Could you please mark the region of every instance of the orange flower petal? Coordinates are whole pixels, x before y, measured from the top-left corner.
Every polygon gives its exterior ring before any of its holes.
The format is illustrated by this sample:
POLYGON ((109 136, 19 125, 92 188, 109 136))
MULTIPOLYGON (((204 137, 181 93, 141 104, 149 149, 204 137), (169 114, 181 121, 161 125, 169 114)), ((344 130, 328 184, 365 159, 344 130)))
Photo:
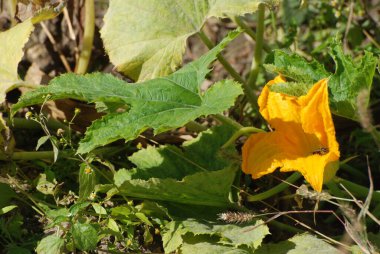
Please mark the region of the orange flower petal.
POLYGON ((313 86, 305 96, 296 97, 270 91, 268 86, 281 82, 285 82, 282 77, 277 77, 275 80, 271 81, 265 86, 259 99, 260 112, 267 121, 275 130, 274 132, 253 134, 246 142, 243 147, 243 161, 242 168, 245 173, 251 174, 255 179, 272 172, 278 168, 282 171, 299 171, 316 191, 321 191, 322 187, 325 169, 333 164, 336 168, 336 162, 339 158, 339 146, 335 137, 335 131, 328 103, 328 97, 327 80, 325 79, 318 82, 313 86))

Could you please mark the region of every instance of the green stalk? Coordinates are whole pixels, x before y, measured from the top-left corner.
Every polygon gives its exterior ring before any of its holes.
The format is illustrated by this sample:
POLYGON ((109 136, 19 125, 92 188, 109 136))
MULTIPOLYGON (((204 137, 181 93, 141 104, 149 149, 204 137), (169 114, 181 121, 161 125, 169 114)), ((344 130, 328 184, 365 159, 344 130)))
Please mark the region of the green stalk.
POLYGON ((198 133, 204 131, 208 129, 207 127, 195 121, 192 121, 188 122, 185 126, 189 131, 196 132, 198 133))
MULTIPOLYGON (((12 123, 9 118, 4 117, 3 119, 5 120, 8 126, 14 125, 13 126, 14 128, 25 129, 41 129, 41 125, 38 123, 34 121, 23 118, 20 118, 16 117, 12 118, 12 123)), ((50 118, 46 123, 46 124, 49 129, 53 129, 56 130, 60 128, 66 131, 70 131, 69 130, 68 126, 54 119, 50 118)))
POLYGON ((251 195, 247 197, 247 201, 250 202, 254 202, 264 200, 269 198, 281 192, 286 189, 290 186, 288 183, 293 183, 298 180, 301 176, 301 174, 297 172, 295 172, 283 182, 265 192, 254 195, 251 195))
POLYGON ((244 127, 237 122, 232 119, 221 114, 217 114, 213 116, 215 117, 214 118, 221 122, 223 124, 229 125, 234 128, 234 129, 239 130, 244 127))
MULTIPOLYGON (((243 88, 246 95, 252 106, 252 107, 256 108, 257 106, 257 98, 254 92, 247 84, 243 79, 233 68, 224 57, 220 54, 218 54, 217 58, 219 61, 233 78, 237 81, 243 85, 243 88)), ((215 46, 212 42, 205 34, 202 30, 198 34, 201 39, 206 46, 210 49, 211 49, 215 46)))
POLYGON ((243 127, 233 134, 233 136, 220 148, 224 149, 235 143, 234 142, 238 139, 238 138, 244 135, 248 136, 249 135, 252 133, 259 133, 259 132, 263 133, 264 132, 265 134, 265 131, 261 129, 253 127, 243 127))
MULTIPOLYGON (((3 160, 32 160, 41 159, 41 160, 45 159, 49 159, 53 160, 54 158, 54 152, 52 151, 37 151, 33 152, 15 152, 10 156, 12 157, 8 158, 4 155, 0 154, 0 161, 3 160)), ((60 152, 60 156, 64 155, 64 153, 60 152)))
POLYGON ((82 47, 81 53, 76 67, 76 71, 74 71, 78 74, 83 74, 87 72, 88 65, 91 57, 92 48, 93 44, 95 27, 95 9, 94 0, 86 0, 85 3, 85 18, 84 31, 82 47))
POLYGON ((17 0, 8 0, 8 8, 11 19, 11 23, 12 27, 16 25, 17 24, 17 20, 15 18, 17 2, 17 0))
MULTIPOLYGON (((354 194, 356 198, 361 198, 365 199, 367 196, 369 192, 369 190, 368 188, 349 181, 345 179, 337 177, 336 177, 332 180, 334 181, 338 184, 341 184, 345 186, 350 192, 354 194)), ((372 200, 375 201, 380 202, 380 192, 374 191, 372 195, 372 200)))
POLYGON ((254 54, 254 59, 252 62, 252 66, 250 74, 248 78, 247 84, 252 90, 256 90, 256 83, 259 72, 261 68, 262 62, 263 53, 264 35, 264 28, 265 10, 265 6, 264 4, 260 4, 258 8, 257 14, 258 16, 256 34, 256 42, 254 54))
MULTIPOLYGON (((251 37, 255 42, 256 40, 256 35, 252 29, 240 18, 242 17, 237 16, 233 18, 235 19, 234 20, 237 25, 243 29, 245 33, 251 37)), ((263 50, 267 52, 269 52, 272 50, 265 44, 263 44, 263 50)))
MULTIPOLYGON (((217 58, 224 67, 230 74, 235 80, 241 83, 244 83, 244 81, 242 78, 233 68, 224 57, 220 54, 217 57, 217 58)), ((199 33, 198 34, 202 41, 208 48, 208 49, 212 49, 215 45, 212 42, 203 31, 199 31, 199 33)))

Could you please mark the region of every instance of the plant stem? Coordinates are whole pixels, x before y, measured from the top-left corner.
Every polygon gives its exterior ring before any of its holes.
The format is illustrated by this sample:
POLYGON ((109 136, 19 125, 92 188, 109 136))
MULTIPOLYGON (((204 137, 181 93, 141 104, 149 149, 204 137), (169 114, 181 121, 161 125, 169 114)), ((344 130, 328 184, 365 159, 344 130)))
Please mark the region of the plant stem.
POLYGON ((8 8, 11 19, 11 23, 12 27, 16 25, 17 23, 16 19, 15 18, 17 2, 17 0, 8 0, 8 8))
POLYGON ((195 121, 191 121, 189 122, 185 125, 188 130, 194 132, 199 132, 197 133, 204 131, 208 129, 207 127, 195 121))
POLYGON ((224 149, 228 147, 234 143, 238 138, 244 135, 250 135, 251 133, 266 132, 263 130, 258 128, 252 127, 243 127, 233 134, 233 136, 220 148, 224 149))
MULTIPOLYGON (((241 83, 244 83, 244 81, 242 78, 234 69, 228 62, 220 53, 217 57, 217 58, 224 67, 235 80, 241 83)), ((215 45, 212 42, 202 30, 198 32, 198 34, 202 41, 207 47, 208 49, 212 49, 215 45)))
POLYGON ((248 78, 247 84, 252 90, 256 90, 256 83, 259 72, 261 68, 262 62, 264 38, 264 28, 265 10, 265 6, 264 4, 260 4, 258 8, 257 14, 258 16, 256 34, 256 42, 254 54, 254 58, 252 62, 252 66, 250 74, 248 78))
MULTIPOLYGON (((12 124, 14 128, 25 129, 41 129, 41 126, 37 122, 23 118, 12 118, 12 123, 11 123, 10 119, 5 117, 4 119, 9 127, 12 124)), ((66 131, 70 131, 69 130, 68 126, 58 121, 51 118, 46 122, 48 128, 56 130, 60 128, 66 131)))
POLYGON ((222 123, 228 125, 229 125, 237 130, 239 130, 244 127, 237 122, 232 119, 221 114, 215 114, 214 117, 216 119, 222 123))
MULTIPOLYGON (((337 177, 336 177, 332 180, 334 181, 338 184, 341 184, 345 186, 348 190, 354 194, 356 194, 357 198, 366 198, 369 192, 369 190, 368 188, 349 181, 345 179, 337 177)), ((380 193, 376 191, 374 191, 372 196, 372 200, 375 201, 380 202, 380 193)))
MULTIPOLYGON (((233 18, 235 19, 234 20, 237 25, 243 29, 245 33, 249 35, 255 42, 256 40, 256 35, 252 29, 240 18, 242 17, 237 16, 233 18)), ((271 49, 265 44, 263 44, 263 47, 264 51, 269 52, 270 52, 271 49)))
POLYGON ((95 9, 94 0, 86 0, 85 3, 85 19, 83 39, 82 48, 77 65, 75 71, 78 74, 83 74, 87 72, 88 65, 91 57, 92 48, 93 44, 95 27, 95 9))
MULTIPOLYGON (((54 159, 54 152, 52 151, 35 151, 31 152, 14 152, 10 158, 8 158, 5 156, 1 154, 0 155, 0 161, 3 160, 26 160, 45 159, 54 159)), ((64 153, 60 152, 60 156, 64 155, 64 153)))
MULTIPOLYGON (((252 107, 256 108, 257 106, 257 98, 254 92, 247 84, 243 79, 233 68, 224 57, 220 54, 218 54, 217 58, 219 61, 234 79, 243 85, 243 88, 246 95, 249 100, 252 107)), ((206 46, 210 49, 211 49, 215 46, 214 45, 211 41, 205 34, 202 30, 198 34, 201 39, 206 46)))
POLYGON ((289 183, 293 183, 298 180, 301 176, 301 174, 297 172, 295 172, 283 182, 265 192, 254 195, 251 195, 247 197, 247 201, 250 202, 254 202, 264 200, 273 196, 276 194, 281 192, 289 187, 289 183))

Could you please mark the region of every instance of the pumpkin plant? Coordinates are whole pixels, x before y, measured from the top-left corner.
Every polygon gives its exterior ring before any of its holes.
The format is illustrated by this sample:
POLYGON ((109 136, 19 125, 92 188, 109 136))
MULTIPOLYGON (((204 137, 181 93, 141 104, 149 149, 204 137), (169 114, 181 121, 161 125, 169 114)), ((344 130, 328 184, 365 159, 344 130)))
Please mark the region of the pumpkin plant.
MULTIPOLYGON (((375 155, 380 147, 380 135, 374 122, 380 119, 371 113, 370 106, 378 104, 378 49, 378 45, 371 34, 377 28, 361 22, 353 8, 346 10, 346 4, 339 1, 314 3, 272 0, 109 0, 104 17, 95 10, 101 6, 93 0, 85 0, 83 6, 67 1, 25 1, 35 10, 31 16, 0 34, 0 102, 5 106, 0 115, 0 159, 4 164, 0 169, 0 234, 0 242, 8 253, 29 253, 34 249, 37 253, 98 252, 241 253, 328 252, 375 253, 380 202, 380 196, 374 183, 380 175, 370 169, 378 159, 375 155), (29 82, 18 70, 28 39, 39 23, 52 43, 64 70, 54 74, 48 82, 29 82), (71 58, 65 58, 63 50, 58 47, 46 23, 57 16, 66 22, 72 43, 78 43, 71 58), (33 214, 39 217, 39 231, 22 244, 22 234, 17 234, 25 223, 22 210, 25 206, 33 208, 33 214), (43 129, 42 136, 34 140, 37 152, 22 148, 17 128, 43 129), (54 109, 62 101, 78 106, 62 123, 52 114, 46 113, 45 108, 54 109), (109 74, 94 66, 106 65, 93 59, 99 50, 108 56, 113 71, 109 74), (247 42, 249 54, 234 61, 228 56, 242 41, 247 42), (79 126, 74 122, 85 114, 81 108, 97 113, 87 126, 79 126), (369 39, 354 43, 349 35, 351 25, 363 32, 369 39), (206 52, 188 61, 190 48, 192 44, 202 45, 206 52), (339 11, 350 13, 349 21, 325 14, 339 11), (21 88, 23 94, 15 101, 10 101, 11 91, 21 88), (223 32, 212 38, 212 22, 223 28, 223 32), (84 19, 75 28, 74 10, 84 15, 84 19), (371 160, 363 160, 359 146, 364 146, 371 160), (321 19, 332 35, 327 35, 316 20, 321 19), (347 24, 346 33, 329 23, 347 24), (248 58, 251 66, 237 69, 248 58), (101 23, 99 34, 95 32, 95 20, 101 23), (309 220, 314 214, 314 224, 309 220)), ((10 11, 15 10, 15 1, 9 1, 10 11)))

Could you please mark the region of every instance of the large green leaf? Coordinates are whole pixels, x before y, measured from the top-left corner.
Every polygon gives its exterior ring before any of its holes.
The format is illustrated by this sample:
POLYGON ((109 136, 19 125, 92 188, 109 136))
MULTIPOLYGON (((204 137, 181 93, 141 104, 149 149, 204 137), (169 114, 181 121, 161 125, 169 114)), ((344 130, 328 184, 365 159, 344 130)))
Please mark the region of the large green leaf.
POLYGON ((193 243, 193 242, 189 243, 185 242, 182 244, 181 251, 182 254, 191 254, 195 253, 210 254, 249 254, 253 253, 251 249, 246 248, 242 247, 236 248, 238 247, 228 246, 222 245, 205 241, 204 242, 200 241, 200 242, 193 243))
MULTIPOLYGON (((330 104, 332 113, 354 120, 358 120, 357 109, 357 97, 361 90, 366 90, 370 91, 375 70, 377 63, 377 59, 369 52, 365 52, 364 56, 354 61, 351 56, 344 54, 341 43, 336 38, 330 42, 330 54, 335 62, 335 73, 327 72, 324 67, 314 60, 310 62, 303 58, 293 53, 286 51, 276 50, 266 58, 266 64, 264 65, 268 71, 274 72, 282 75, 295 81, 295 82, 277 84, 271 86, 271 91, 282 92, 290 95, 299 96, 305 94, 314 83, 323 78, 329 78, 328 84, 330 92, 330 104)), ((367 97, 367 105, 369 99, 367 97)))
POLYGON ((302 57, 296 54, 289 51, 279 50, 274 50, 266 57, 264 66, 268 71, 278 73, 286 77, 298 81, 296 82, 307 83, 311 86, 316 82, 331 75, 330 73, 325 70, 324 66, 320 64, 315 60, 308 62, 302 57))
POLYGON ((210 172, 200 172, 184 177, 181 181, 169 178, 151 178, 147 180, 136 179, 130 180, 124 179, 120 179, 122 170, 115 174, 115 181, 120 182, 124 182, 119 187, 121 193, 125 195, 142 199, 149 199, 176 202, 180 203, 213 206, 221 206, 225 207, 229 205, 228 195, 234 178, 235 178, 236 168, 228 168, 210 172))
POLYGON ((312 235, 305 233, 306 234, 297 235, 285 241, 279 243, 273 244, 266 244, 261 246, 258 250, 253 253, 258 254, 264 254, 268 253, 275 254, 302 254, 307 253, 330 254, 335 254, 342 253, 329 244, 322 240, 312 235))
POLYGON ((25 94, 12 109, 13 114, 19 109, 26 106, 44 102, 47 96, 52 99, 72 98, 92 102, 102 102, 106 105, 129 105, 128 111, 120 112, 113 112, 96 121, 88 128, 85 138, 81 140, 78 153, 86 153, 97 147, 122 138, 128 141, 135 138, 142 132, 148 128, 154 128, 156 133, 179 127, 200 116, 219 113, 233 105, 235 99, 242 91, 240 85, 230 80, 224 80, 215 84, 205 92, 200 91, 200 87, 206 75, 209 71, 208 67, 211 62, 215 60, 217 54, 233 39, 237 36, 239 32, 233 32, 207 54, 167 77, 151 80, 137 84, 129 84, 110 75, 98 73, 83 76, 71 74, 63 75, 51 81, 50 85, 25 94))
MULTIPOLYGON (((267 226, 263 224, 263 221, 259 220, 250 224, 239 225, 200 221, 190 219, 182 221, 173 221, 167 224, 165 228, 166 229, 163 234, 163 242, 164 248, 167 253, 177 250, 179 248, 184 251, 181 246, 185 241, 189 242, 190 240, 194 245, 196 243, 202 246, 193 247, 198 249, 205 244, 208 245, 212 245, 213 249, 223 246, 228 246, 236 248, 243 246, 253 249, 258 248, 265 236, 269 234, 269 230, 267 226), (200 235, 208 235, 208 238, 196 238, 200 235)), ((186 250, 190 248, 190 246, 183 246, 186 250)), ((242 250, 242 251, 237 253, 247 253, 242 250)), ((186 253, 190 253, 187 250, 186 253)))
POLYGON ((182 56, 184 52, 187 38, 200 30, 207 18, 214 16, 219 17, 227 15, 232 16, 255 12, 260 3, 272 5, 279 1, 273 0, 195 0, 191 1, 185 0, 111 0, 109 8, 104 18, 104 25, 101 31, 103 41, 111 61, 117 68, 117 69, 135 80, 146 80, 168 75, 174 71, 182 62, 182 56))
MULTIPOLYGON (((334 39, 330 46, 330 54, 333 58, 336 66, 334 75, 329 79, 329 87, 331 91, 331 104, 333 112, 338 115, 356 120, 358 120, 357 99, 358 94, 363 90, 371 90, 372 83, 378 59, 369 52, 365 52, 364 56, 355 60, 349 55, 345 55, 343 51, 342 44, 334 39)), ((369 102, 369 95, 367 101, 367 106, 369 102)))
MULTIPOLYGON (((227 207, 230 203, 228 196, 232 183, 235 177, 236 168, 226 159, 219 156, 219 149, 228 139, 232 135, 233 130, 224 126, 220 126, 204 132, 194 141, 185 143, 182 150, 178 149, 173 146, 165 146, 158 148, 149 147, 134 154, 130 159, 138 167, 128 171, 123 169, 118 171, 115 175, 115 183, 118 187, 119 191, 125 195, 145 199, 150 199, 188 204, 227 207)), ((229 151, 228 154, 233 154, 233 151, 229 151)))

